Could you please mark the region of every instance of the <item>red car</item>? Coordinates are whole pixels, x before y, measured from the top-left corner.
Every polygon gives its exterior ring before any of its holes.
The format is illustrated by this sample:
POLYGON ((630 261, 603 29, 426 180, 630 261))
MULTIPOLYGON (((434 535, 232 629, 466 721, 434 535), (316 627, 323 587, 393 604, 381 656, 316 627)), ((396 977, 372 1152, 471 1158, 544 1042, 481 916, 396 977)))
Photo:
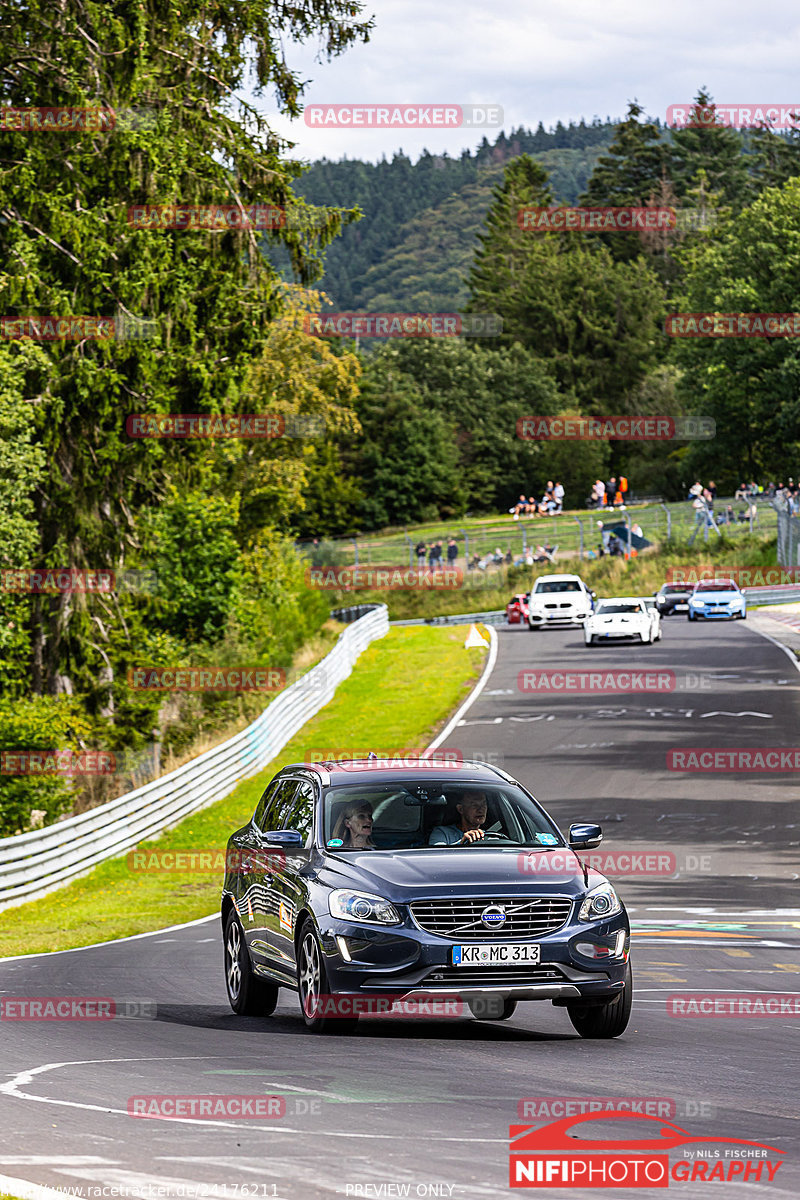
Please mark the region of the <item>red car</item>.
POLYGON ((527 623, 528 617, 528 607, 529 593, 521 593, 514 595, 507 605, 506 610, 507 623, 514 624, 527 623))

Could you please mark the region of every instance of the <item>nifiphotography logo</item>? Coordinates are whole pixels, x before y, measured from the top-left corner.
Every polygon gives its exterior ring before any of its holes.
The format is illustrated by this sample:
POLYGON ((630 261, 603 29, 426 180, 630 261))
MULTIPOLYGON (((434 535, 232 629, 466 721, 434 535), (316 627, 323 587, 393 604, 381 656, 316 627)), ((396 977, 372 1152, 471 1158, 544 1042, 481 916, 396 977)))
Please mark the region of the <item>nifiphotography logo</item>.
POLYGON ((699 1182, 768 1183, 775 1179, 784 1152, 770 1145, 739 1139, 712 1136, 696 1137, 683 1128, 654 1117, 611 1109, 563 1119, 540 1126, 510 1125, 510 1186, 531 1188, 620 1187, 667 1188, 673 1183, 699 1182), (616 1120, 637 1123, 637 1133, 614 1139, 595 1139, 570 1132, 588 1122, 608 1122, 616 1120))

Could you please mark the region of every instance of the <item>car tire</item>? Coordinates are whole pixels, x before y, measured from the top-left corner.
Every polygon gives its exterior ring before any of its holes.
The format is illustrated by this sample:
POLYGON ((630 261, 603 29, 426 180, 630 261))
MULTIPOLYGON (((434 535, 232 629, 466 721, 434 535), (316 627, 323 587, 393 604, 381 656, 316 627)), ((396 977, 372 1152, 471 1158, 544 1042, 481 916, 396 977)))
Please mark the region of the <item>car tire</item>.
POLYGON ((278 1001, 279 986, 257 976, 253 971, 245 936, 236 911, 232 907, 226 919, 224 931, 224 956, 226 989, 231 1007, 236 1014, 251 1016, 270 1016, 273 1012, 278 1001))
POLYGON ((468 1000, 468 1005, 475 1020, 496 1021, 508 1020, 514 1015, 518 1001, 510 997, 477 997, 473 1000, 468 1000))
POLYGON ((358 1017, 321 1016, 313 1012, 313 1000, 323 995, 331 995, 322 950, 311 920, 306 918, 300 933, 297 965, 298 989, 303 1017, 306 1026, 310 1031, 320 1034, 348 1034, 354 1031, 358 1023, 358 1017))
POLYGON ((746 620, 747 615, 745 610, 740 615, 740 619, 746 620))
POLYGON ((594 635, 590 635, 589 638, 585 637, 584 640, 585 647, 588 648, 594 645, 595 643, 594 635))
POLYGON ((690 621, 694 621, 695 619, 692 613, 687 613, 687 620, 690 621))
POLYGON ((582 1006, 578 1003, 567 1005, 568 1014, 573 1025, 583 1039, 607 1039, 617 1037, 625 1031, 629 1021, 632 1003, 633 991, 632 969, 629 961, 626 969, 624 990, 606 1003, 592 1007, 582 1006))
POLYGON ((652 638, 652 631, 649 631, 647 636, 640 634, 640 639, 642 644, 651 644, 653 639, 652 638))

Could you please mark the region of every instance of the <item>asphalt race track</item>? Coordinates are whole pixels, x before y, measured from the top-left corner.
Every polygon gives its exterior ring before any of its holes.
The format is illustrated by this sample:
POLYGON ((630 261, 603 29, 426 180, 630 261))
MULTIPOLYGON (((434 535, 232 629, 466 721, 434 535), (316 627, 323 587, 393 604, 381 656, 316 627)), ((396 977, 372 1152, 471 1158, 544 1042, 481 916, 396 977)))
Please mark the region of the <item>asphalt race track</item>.
MULTIPOLYGON (((672 855, 669 873, 617 876, 633 921, 636 995, 631 1023, 623 1038, 605 1043, 580 1040, 564 1012, 546 1003, 521 1005, 510 1022, 363 1018, 354 1037, 315 1037, 304 1030, 296 997, 286 992, 272 1019, 235 1017, 225 997, 218 920, 85 950, 0 962, 2 996, 109 996, 156 1007, 156 1017, 80 1022, 3 1022, 0 1100, 3 1175, 92 1198, 92 1188, 113 1185, 125 1196, 272 1197, 299 1200, 336 1196, 477 1198, 525 1194, 509 1188, 508 1125, 567 1116, 566 1101, 639 1099, 650 1113, 709 1141, 690 1153, 731 1166, 719 1137, 766 1143, 784 1152, 772 1183, 758 1158, 747 1159, 748 1182, 669 1182, 680 1197, 796 1197, 800 1192, 797 1056, 800 1015, 693 1017, 670 1016, 666 997, 688 993, 761 997, 800 992, 800 905, 796 774, 684 773, 667 770, 667 753, 675 747, 792 747, 800 727, 800 674, 783 651, 742 622, 707 627, 671 617, 658 644, 585 649, 581 632, 500 629, 496 670, 446 745, 496 761, 530 788, 566 829, 571 820, 598 820, 605 828, 602 853, 634 854, 633 868, 653 855, 672 855), (285 1116, 270 1120, 161 1120, 130 1117, 131 1096, 219 1094, 285 1097, 285 1116), (521 669, 674 670, 677 686, 665 693, 523 693, 517 685, 521 669)), ((537 1195, 663 1195, 662 1189, 554 1189, 538 1185, 537 1195)))

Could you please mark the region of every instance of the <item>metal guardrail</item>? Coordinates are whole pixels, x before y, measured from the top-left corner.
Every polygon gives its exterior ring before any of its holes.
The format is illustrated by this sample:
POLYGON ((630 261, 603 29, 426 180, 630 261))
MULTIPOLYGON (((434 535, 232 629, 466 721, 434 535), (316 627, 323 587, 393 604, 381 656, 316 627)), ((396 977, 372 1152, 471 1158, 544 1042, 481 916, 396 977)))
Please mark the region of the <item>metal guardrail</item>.
POLYGON ((497 611, 454 615, 446 615, 427 618, 417 618, 391 621, 389 626, 394 627, 421 625, 441 625, 474 624, 497 625, 504 624, 506 619, 505 609, 497 611))
MULTIPOLYGON (((390 626, 438 625, 481 624, 496 626, 506 624, 506 611, 503 609, 494 611, 440 616, 427 618, 421 617, 410 619, 391 621, 390 626)), ((800 585, 789 585, 746 587, 741 588, 749 602, 759 604, 772 604, 800 602, 800 585)))
POLYGON ((240 781, 254 775, 266 766, 311 717, 332 699, 338 685, 349 676, 356 660, 371 642, 385 636, 389 630, 387 606, 377 604, 347 627, 328 656, 279 695, 251 725, 225 742, 166 775, 104 805, 51 826, 0 840, 0 911, 44 895, 83 874, 102 861, 122 855, 143 839, 155 836, 191 814, 228 795, 240 781))

